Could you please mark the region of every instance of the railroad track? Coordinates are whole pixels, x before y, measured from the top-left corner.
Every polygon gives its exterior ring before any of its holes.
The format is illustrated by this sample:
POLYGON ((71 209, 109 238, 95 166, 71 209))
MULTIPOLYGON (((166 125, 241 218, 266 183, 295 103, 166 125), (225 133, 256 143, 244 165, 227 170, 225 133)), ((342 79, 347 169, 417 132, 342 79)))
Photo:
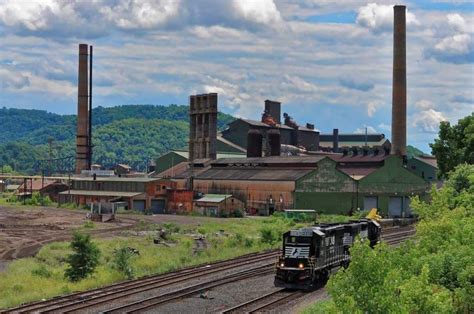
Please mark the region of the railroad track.
MULTIPOLYGON (((248 254, 237 258, 199 266, 191 267, 174 272, 139 278, 84 292, 80 292, 43 301, 24 305, 10 309, 3 313, 39 312, 43 313, 62 312, 60 313, 80 312, 102 307, 109 302, 117 304, 121 302, 127 302, 127 304, 118 306, 106 311, 105 313, 141 312, 156 307, 160 305, 197 294, 201 291, 210 289, 233 282, 259 276, 267 275, 273 273, 274 258, 278 256, 279 249, 265 252, 248 254), (204 277, 245 265, 253 265, 253 267, 234 273, 228 274, 216 279, 206 281, 184 288, 161 294, 138 301, 125 301, 126 298, 143 293, 175 284, 184 283, 190 280, 204 277)), ((277 291, 250 301, 245 305, 238 305, 251 309, 251 312, 270 308, 276 304, 280 304, 290 299, 294 300, 297 296, 301 296, 302 292, 277 291), (258 308, 256 302, 260 304, 258 308)), ((402 227, 400 228, 388 228, 384 230, 383 239, 391 245, 395 245, 412 236, 415 232, 412 227, 402 227)), ((224 311, 236 312, 237 308, 224 311)))
POLYGON ((274 272, 273 267, 274 263, 269 263, 269 264, 256 268, 225 276, 225 277, 215 280, 211 280, 171 292, 130 303, 110 309, 101 313, 140 313, 160 305, 193 295, 201 293, 203 291, 227 284, 246 279, 271 274, 274 272))
POLYGON ((278 250, 273 250, 265 252, 248 254, 234 259, 183 269, 179 271, 146 277, 119 283, 104 287, 54 298, 44 301, 32 303, 10 309, 2 313, 46 312, 66 312, 76 310, 82 310, 120 299, 125 297, 163 287, 169 285, 182 282, 228 270, 240 266, 257 264, 265 261, 269 261, 266 265, 271 268, 274 263, 273 259, 278 255, 278 250))
POLYGON ((232 313, 253 313, 270 310, 270 309, 274 308, 283 303, 285 303, 291 300, 295 300, 306 294, 302 291, 297 291, 286 289, 280 289, 275 291, 274 291, 258 297, 249 301, 242 303, 230 308, 226 309, 222 312, 223 314, 232 313))

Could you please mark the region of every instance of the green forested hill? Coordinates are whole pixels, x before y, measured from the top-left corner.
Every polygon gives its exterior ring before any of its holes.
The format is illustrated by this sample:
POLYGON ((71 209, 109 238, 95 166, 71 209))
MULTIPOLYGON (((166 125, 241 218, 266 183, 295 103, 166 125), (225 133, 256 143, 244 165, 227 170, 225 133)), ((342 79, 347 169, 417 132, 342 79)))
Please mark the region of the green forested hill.
MULTIPOLYGON (((94 160, 103 157, 124 160, 144 160, 154 157, 172 149, 177 149, 186 147, 188 135, 188 107, 176 105, 165 106, 143 105, 125 105, 110 108, 98 107, 93 109, 93 130, 94 160)), ((60 115, 38 110, 0 108, 0 166, 8 165, 19 171, 29 171, 36 159, 47 159, 49 155, 48 138, 53 139, 53 157, 74 156, 76 127, 76 115, 60 115)), ((218 128, 222 129, 235 118, 219 112, 218 121, 218 128)))

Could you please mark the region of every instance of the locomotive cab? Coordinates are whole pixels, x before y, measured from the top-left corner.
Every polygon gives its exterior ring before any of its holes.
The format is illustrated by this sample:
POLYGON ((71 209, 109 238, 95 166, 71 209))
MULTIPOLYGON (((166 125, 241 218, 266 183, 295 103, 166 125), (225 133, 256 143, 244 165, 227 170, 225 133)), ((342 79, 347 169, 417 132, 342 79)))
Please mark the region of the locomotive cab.
POLYGON ((275 286, 292 289, 300 289, 309 290, 314 288, 326 279, 332 268, 348 265, 350 260, 349 249, 357 237, 370 240, 371 247, 379 242, 380 236, 380 227, 377 222, 370 220, 360 220, 346 223, 334 224, 322 224, 312 227, 289 231, 283 234, 283 244, 281 254, 276 265, 276 273, 274 282, 275 286))

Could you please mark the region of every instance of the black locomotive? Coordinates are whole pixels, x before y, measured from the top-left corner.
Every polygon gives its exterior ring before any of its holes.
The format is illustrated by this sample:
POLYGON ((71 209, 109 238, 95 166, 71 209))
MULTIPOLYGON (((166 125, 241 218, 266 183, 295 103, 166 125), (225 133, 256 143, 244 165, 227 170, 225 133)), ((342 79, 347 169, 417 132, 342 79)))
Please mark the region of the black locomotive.
POLYGON ((339 266, 347 266, 350 260, 349 249, 358 235, 361 239, 368 239, 372 247, 380 241, 381 227, 375 220, 366 219, 345 223, 329 224, 321 224, 311 227, 288 231, 283 236, 283 244, 282 253, 276 266, 275 286, 284 288, 310 290, 316 287, 327 278, 332 268, 339 266))

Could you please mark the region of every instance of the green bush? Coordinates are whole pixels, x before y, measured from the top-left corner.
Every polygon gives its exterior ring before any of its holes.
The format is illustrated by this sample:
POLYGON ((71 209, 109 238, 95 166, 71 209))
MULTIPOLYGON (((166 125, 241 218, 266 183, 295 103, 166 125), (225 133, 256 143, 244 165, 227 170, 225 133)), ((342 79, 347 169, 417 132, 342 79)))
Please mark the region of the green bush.
POLYGON ((88 220, 84 222, 83 227, 83 228, 87 229, 91 229, 95 228, 95 224, 92 221, 88 220))
POLYGON ((261 242, 267 244, 272 244, 276 242, 277 238, 277 237, 274 231, 271 227, 266 227, 259 230, 259 231, 261 239, 261 242))
MULTIPOLYGON (((438 190, 432 189, 430 202, 424 202, 417 198, 411 199, 411 206, 420 219, 416 227, 415 241, 410 241, 396 248, 383 243, 371 249, 368 244, 358 242, 350 249, 351 263, 347 269, 342 269, 330 278, 326 287, 331 297, 331 301, 325 304, 325 312, 334 313, 342 312, 353 313, 471 313, 474 309, 474 248, 472 244, 474 240, 474 165, 460 165, 452 172, 444 187, 438 190)), ((304 312, 321 312, 314 306, 304 312)))
POLYGON ((92 274, 99 263, 100 252, 97 246, 92 242, 91 243, 90 235, 86 235, 75 232, 73 236, 73 239, 70 244, 70 248, 73 250, 73 254, 69 255, 66 259, 68 266, 65 272, 65 275, 70 281, 75 282, 85 278, 92 274))
POLYGON ((53 203, 49 197, 47 196, 43 196, 38 192, 34 192, 31 197, 31 198, 26 199, 25 202, 26 205, 35 206, 49 206, 53 203))
POLYGON ((45 267, 44 265, 41 265, 34 269, 33 269, 31 273, 36 276, 45 278, 49 278, 52 276, 52 272, 45 267))
POLYGON ((113 268, 117 270, 122 274, 128 279, 133 279, 135 274, 134 267, 133 269, 132 263, 132 259, 136 254, 130 248, 126 247, 123 247, 119 249, 114 251, 113 266, 113 268))

